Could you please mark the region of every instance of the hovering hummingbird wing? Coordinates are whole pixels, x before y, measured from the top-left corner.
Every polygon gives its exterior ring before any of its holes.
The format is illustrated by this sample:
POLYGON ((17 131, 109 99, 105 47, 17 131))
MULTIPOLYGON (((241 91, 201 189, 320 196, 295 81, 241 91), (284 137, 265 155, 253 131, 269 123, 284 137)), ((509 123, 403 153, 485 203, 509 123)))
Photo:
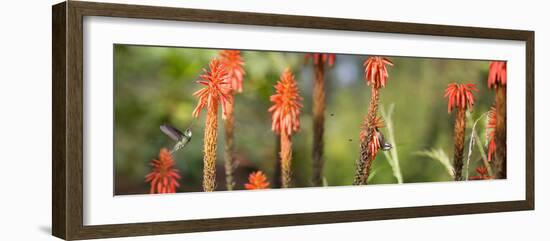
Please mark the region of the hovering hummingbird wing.
POLYGON ((182 139, 183 138, 183 134, 181 131, 174 127, 168 124, 164 124, 160 126, 161 131, 175 141, 178 141, 182 139))
POLYGON ((378 140, 381 145, 381 149, 384 151, 387 151, 393 148, 393 146, 389 143, 387 143, 383 134, 377 130, 377 136, 378 140))
POLYGON ((377 137, 380 144, 381 142, 382 146, 385 142, 385 138, 383 134, 379 131, 377 129, 377 137))

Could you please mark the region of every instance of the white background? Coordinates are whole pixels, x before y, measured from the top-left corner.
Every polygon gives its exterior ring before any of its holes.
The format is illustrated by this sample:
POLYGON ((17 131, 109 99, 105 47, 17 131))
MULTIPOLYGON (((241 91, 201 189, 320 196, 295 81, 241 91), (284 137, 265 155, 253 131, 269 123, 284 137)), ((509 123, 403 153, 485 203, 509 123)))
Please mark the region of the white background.
MULTIPOLYGON (((51 214, 51 53, 51 14, 50 5, 57 1, 11 1, 3 5, 0 13, 2 34, 0 48, 0 108, 0 147, 1 157, 0 236, 1 240, 56 240, 49 235, 51 214)), ((547 81, 550 77, 542 68, 550 65, 549 58, 543 55, 549 53, 550 33, 547 23, 550 19, 543 1, 518 1, 511 3, 500 1, 454 1, 449 3, 441 1, 378 1, 366 3, 362 1, 344 0, 323 2, 319 1, 278 0, 274 1, 201 1, 180 1, 183 6, 189 7, 354 18, 508 28, 536 30, 536 123, 546 123, 550 121, 544 104, 549 101, 546 92, 550 85, 547 81)), ((536 211, 383 221, 218 232, 133 238, 127 240, 308 240, 333 240, 345 237, 352 239, 395 240, 399 239, 448 240, 486 239, 511 240, 547 240, 549 236, 547 228, 550 220, 549 190, 546 186, 550 179, 544 170, 549 170, 548 155, 540 151, 536 155, 536 211)), ((543 150, 546 146, 544 135, 550 134, 547 125, 537 125, 536 150, 543 150)))

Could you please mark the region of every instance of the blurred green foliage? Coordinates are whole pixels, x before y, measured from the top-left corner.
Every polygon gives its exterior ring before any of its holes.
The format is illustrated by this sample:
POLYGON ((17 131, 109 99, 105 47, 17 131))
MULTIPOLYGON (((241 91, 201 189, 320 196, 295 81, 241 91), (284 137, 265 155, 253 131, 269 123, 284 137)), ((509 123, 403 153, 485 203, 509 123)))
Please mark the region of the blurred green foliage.
MULTIPOLYGON (((196 81, 211 59, 217 56, 218 50, 205 49, 116 45, 114 49, 115 121, 115 194, 146 193, 149 189, 143 178, 150 170, 149 162, 158 156, 160 148, 171 148, 174 143, 159 130, 160 124, 169 123, 181 129, 187 128, 193 121, 191 114, 196 104, 196 98, 191 95, 201 87, 196 81)), ((454 115, 447 113, 447 101, 443 96, 447 84, 454 82, 476 84, 479 90, 475 95, 476 99, 471 118, 476 119, 487 112, 493 102, 494 93, 487 89, 486 82, 489 62, 485 61, 400 57, 389 57, 395 63, 389 70, 388 85, 381 90, 380 105, 387 108, 394 103, 393 121, 396 144, 404 183, 444 181, 452 180, 444 166, 439 162, 424 156, 418 155, 419 151, 441 148, 451 159, 453 152, 453 133, 454 115)), ((302 53, 287 53, 256 51, 243 51, 245 66, 244 92, 235 96, 235 132, 236 154, 239 165, 237 169, 237 188, 241 189, 250 170, 262 169, 272 181, 275 174, 277 139, 271 129, 271 117, 267 110, 271 104, 268 97, 274 93, 273 86, 285 67, 290 67, 295 74, 303 99, 304 108, 301 117, 301 130, 293 136, 293 181, 297 187, 310 186, 312 158, 312 96, 313 73, 312 64, 306 62, 302 53)), ((335 66, 326 69, 327 106, 325 128, 325 163, 324 175, 329 186, 352 185, 355 161, 360 153, 358 140, 361 123, 368 107, 370 92, 364 81, 362 65, 367 56, 353 55, 337 55, 335 66)), ((182 174, 180 191, 200 191, 202 178, 202 159, 204 114, 193 124, 193 138, 190 144, 173 155, 182 174)), ((381 153, 376 158, 370 183, 397 183, 388 162, 381 153)), ((220 118, 218 141, 218 189, 223 189, 223 125, 220 118)), ((471 175, 480 163, 481 153, 474 147, 470 167, 471 175)), ((485 141, 484 135, 486 122, 484 118, 476 127, 477 134, 485 141)), ((466 142, 470 140, 471 122, 466 131, 466 142)), ((464 156, 468 154, 467 142, 464 156)))

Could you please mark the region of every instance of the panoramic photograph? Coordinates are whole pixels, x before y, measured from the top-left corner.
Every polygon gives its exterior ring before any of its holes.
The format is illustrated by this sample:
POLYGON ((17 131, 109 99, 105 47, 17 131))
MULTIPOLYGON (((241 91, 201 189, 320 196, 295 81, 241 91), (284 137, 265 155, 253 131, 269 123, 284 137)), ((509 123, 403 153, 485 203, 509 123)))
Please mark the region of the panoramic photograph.
POLYGON ((317 188, 337 186, 482 181, 506 178, 506 62, 495 60, 450 59, 372 55, 356 55, 332 53, 315 53, 149 46, 114 44, 114 195, 179 193, 294 188, 317 188))

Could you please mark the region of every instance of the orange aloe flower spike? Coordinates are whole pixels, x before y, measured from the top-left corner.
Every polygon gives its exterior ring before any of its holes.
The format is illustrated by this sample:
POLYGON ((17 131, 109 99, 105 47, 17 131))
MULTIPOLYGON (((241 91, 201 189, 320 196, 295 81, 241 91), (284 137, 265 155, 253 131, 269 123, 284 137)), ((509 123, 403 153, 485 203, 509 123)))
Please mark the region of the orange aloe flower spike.
POLYGON ((211 105, 216 105, 221 102, 222 109, 222 113, 226 113, 226 106, 234 100, 230 93, 231 89, 230 76, 223 64, 222 65, 218 59, 212 59, 209 65, 209 70, 204 69, 204 74, 199 77, 202 79, 196 82, 199 83, 205 86, 205 87, 195 92, 193 95, 199 98, 198 104, 197 105, 193 112, 193 117, 198 117, 202 109, 211 107, 211 105))
POLYGON ((275 87, 277 93, 269 97, 273 104, 268 111, 272 113, 272 130, 279 134, 283 130, 287 135, 291 135, 294 132, 298 131, 300 127, 300 123, 299 118, 302 98, 299 93, 298 87, 292 72, 287 67, 275 87))
POLYGON ((162 147, 159 154, 159 159, 151 161, 152 171, 146 175, 146 182, 150 182, 150 194, 157 193, 176 193, 176 188, 180 187, 178 180, 181 178, 179 174, 179 170, 175 166, 172 156, 168 150, 162 147))
POLYGON ((220 57, 220 61, 227 69, 229 76, 232 90, 237 93, 241 93, 243 89, 242 84, 243 78, 245 74, 244 65, 244 61, 239 50, 223 50, 219 52, 220 57))
POLYGON ((502 61, 491 61, 489 68, 488 83, 488 87, 490 88, 494 88, 498 85, 500 85, 505 86, 507 82, 507 71, 506 62, 502 61))
POLYGON ((369 57, 364 63, 365 71, 365 75, 364 77, 367 82, 367 85, 372 86, 378 89, 381 87, 385 87, 388 77, 388 73, 386 65, 393 66, 393 63, 389 59, 384 57, 375 56, 373 57, 369 57))
POLYGON ((475 85, 470 83, 464 84, 450 83, 446 89, 444 97, 448 97, 448 112, 450 113, 453 108, 470 109, 468 110, 472 111, 472 107, 474 103, 474 99, 473 92, 478 90, 475 85))
POLYGON ((248 179, 248 183, 245 184, 245 188, 248 190, 261 189, 268 189, 270 184, 271 183, 267 182, 267 178, 265 174, 261 171, 256 171, 258 172, 253 172, 249 175, 248 179))

